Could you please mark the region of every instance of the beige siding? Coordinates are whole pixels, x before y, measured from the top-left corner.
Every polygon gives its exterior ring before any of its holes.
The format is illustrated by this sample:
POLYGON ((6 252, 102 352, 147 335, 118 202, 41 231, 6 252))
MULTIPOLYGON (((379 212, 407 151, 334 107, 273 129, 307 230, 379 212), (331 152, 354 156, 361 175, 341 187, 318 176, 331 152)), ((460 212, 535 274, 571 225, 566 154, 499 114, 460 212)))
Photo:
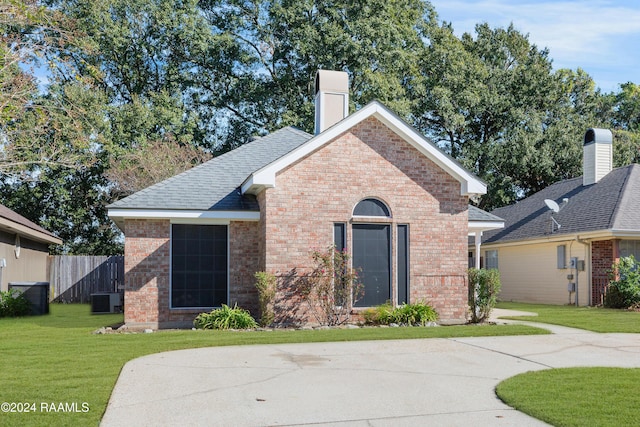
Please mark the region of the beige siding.
MULTIPOLYGON (((502 286, 499 300, 536 303, 565 304, 569 303, 569 295, 567 289, 568 280, 567 275, 573 272, 570 268, 557 269, 557 245, 566 244, 566 265, 569 266, 569 259, 574 256, 582 260, 587 257, 588 251, 584 245, 574 242, 556 242, 551 243, 531 244, 518 246, 488 247, 483 247, 482 252, 488 249, 497 249, 502 286)), ((578 279, 579 289, 579 305, 588 305, 589 276, 588 271, 588 259, 586 259, 587 268, 579 273, 578 279)), ((575 304, 575 293, 570 300, 575 304)))
POLYGON ((47 274, 47 264, 48 252, 34 249, 28 247, 30 243, 26 238, 22 237, 22 239, 19 258, 16 258, 15 249, 15 245, 11 243, 0 242, 0 259, 6 259, 6 267, 0 270, 2 275, 0 286, 0 290, 5 291, 8 289, 8 283, 13 282, 21 282, 48 281, 47 274))

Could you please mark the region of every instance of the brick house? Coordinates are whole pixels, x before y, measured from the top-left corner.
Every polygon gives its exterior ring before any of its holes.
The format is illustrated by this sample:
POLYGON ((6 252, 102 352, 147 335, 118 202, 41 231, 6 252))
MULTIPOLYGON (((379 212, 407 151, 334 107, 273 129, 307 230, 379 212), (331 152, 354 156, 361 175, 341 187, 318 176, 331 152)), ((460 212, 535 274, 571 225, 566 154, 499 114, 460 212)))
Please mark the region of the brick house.
POLYGON ((379 102, 372 102, 349 116, 347 73, 320 70, 316 78, 316 135, 311 135, 291 127, 283 128, 110 205, 108 214, 125 233, 125 322, 131 326, 170 327, 190 325, 196 314, 224 304, 237 304, 257 315, 257 297, 253 274, 259 270, 274 273, 279 279, 276 309, 278 323, 299 323, 308 320, 295 298, 287 293, 287 280, 311 266, 310 250, 334 245, 348 249, 355 266, 360 268, 365 294, 358 307, 423 300, 433 305, 443 322, 465 323, 467 308, 467 234, 500 225, 500 219, 468 206, 469 197, 485 193, 487 186, 379 102))
POLYGON ((583 144, 583 176, 558 182, 515 204, 495 210, 491 213, 505 219, 504 229, 489 231, 483 236, 483 251, 474 251, 481 253, 485 266, 499 268, 502 285, 500 300, 555 304, 600 305, 610 279, 609 272, 613 263, 623 256, 633 255, 640 260, 640 166, 636 164, 613 169, 613 134, 607 129, 588 129, 583 144))

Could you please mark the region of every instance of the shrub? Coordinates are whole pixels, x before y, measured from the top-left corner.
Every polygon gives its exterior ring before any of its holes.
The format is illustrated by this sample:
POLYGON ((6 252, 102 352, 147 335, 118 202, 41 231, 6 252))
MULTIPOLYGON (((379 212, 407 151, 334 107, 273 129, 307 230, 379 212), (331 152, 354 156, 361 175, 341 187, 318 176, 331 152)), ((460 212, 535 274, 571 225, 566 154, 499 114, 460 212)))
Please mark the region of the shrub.
POLYGON ((361 314, 366 324, 373 325, 380 325, 393 323, 392 316, 393 308, 389 302, 373 307, 368 308, 362 311, 361 314))
POLYGON ((392 311, 392 318, 394 319, 394 323, 405 324, 409 326, 418 325, 423 326, 430 322, 437 321, 438 315, 432 307, 424 303, 416 303, 414 304, 404 304, 392 311))
POLYGON ((312 314, 319 324, 332 326, 344 323, 350 319, 351 307, 363 296, 363 287, 358 281, 356 272, 349 263, 350 258, 347 252, 337 250, 333 246, 324 251, 312 251, 311 257, 315 265, 311 272, 302 276, 297 283, 303 300, 308 306, 312 314))
POLYGON ((438 314, 432 307, 424 303, 420 302, 413 304, 404 304, 398 307, 393 308, 390 303, 383 304, 378 306, 366 309, 362 313, 366 324, 377 325, 388 325, 392 323, 401 324, 410 326, 417 325, 423 326, 438 319, 438 314))
POLYGON ((31 311, 31 303, 23 294, 13 289, 4 292, 0 291, 0 317, 16 317, 29 315, 31 311))
POLYGON ((255 285, 259 293, 260 319, 260 326, 268 326, 273 323, 275 316, 273 305, 273 301, 275 297, 277 280, 273 274, 265 272, 256 272, 255 275, 256 281, 255 285))
POLYGON ((499 271, 496 269, 480 269, 470 268, 468 271, 468 277, 469 289, 468 300, 471 318, 471 323, 479 323, 485 321, 489 316, 497 301, 497 296, 501 287, 499 271))
POLYGON ((221 308, 215 309, 208 313, 200 313, 194 321, 194 326, 199 329, 215 329, 219 330, 234 329, 249 329, 257 327, 257 324, 248 311, 237 307, 237 303, 233 308, 223 304, 221 308))
POLYGON ((623 257, 616 263, 612 267, 610 271, 611 280, 606 293, 604 302, 605 306, 612 308, 627 308, 640 303, 640 265, 635 259, 633 255, 627 257, 623 257))

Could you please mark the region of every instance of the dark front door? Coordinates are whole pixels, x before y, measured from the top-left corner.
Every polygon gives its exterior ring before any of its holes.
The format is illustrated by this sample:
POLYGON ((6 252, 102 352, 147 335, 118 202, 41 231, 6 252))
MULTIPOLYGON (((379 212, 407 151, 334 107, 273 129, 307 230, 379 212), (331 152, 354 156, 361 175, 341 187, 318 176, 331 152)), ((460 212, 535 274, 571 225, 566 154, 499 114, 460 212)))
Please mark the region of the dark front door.
POLYGON ((360 281, 364 286, 364 296, 354 305, 364 307, 383 304, 390 299, 390 225, 382 224, 353 224, 353 265, 358 271, 360 281))

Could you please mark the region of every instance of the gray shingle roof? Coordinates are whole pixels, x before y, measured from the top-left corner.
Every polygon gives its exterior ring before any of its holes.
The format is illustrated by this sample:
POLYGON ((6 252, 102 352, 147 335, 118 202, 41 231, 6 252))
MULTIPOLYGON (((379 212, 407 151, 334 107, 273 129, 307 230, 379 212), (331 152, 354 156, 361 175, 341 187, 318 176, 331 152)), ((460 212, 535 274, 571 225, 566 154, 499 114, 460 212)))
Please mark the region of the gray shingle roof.
POLYGON ((557 235, 579 233, 601 230, 620 229, 640 231, 640 165, 635 164, 615 169, 593 185, 585 186, 581 177, 558 182, 515 204, 495 210, 491 213, 505 219, 505 229, 486 232, 483 239, 484 243, 490 243, 530 239, 557 235), (545 198, 556 201, 562 208, 554 217, 561 226, 560 230, 554 225, 552 233, 552 212, 544 203, 545 198), (563 198, 569 198, 568 203, 563 206, 563 198))
POLYGON ((254 197, 240 194, 239 187, 250 174, 283 156, 310 139, 312 135, 292 127, 287 127, 252 141, 189 170, 135 193, 108 206, 111 209, 155 209, 236 211, 240 210, 259 211, 258 205, 254 197))
POLYGON ((469 205, 468 216, 468 221, 479 221, 498 222, 503 220, 502 218, 471 205, 469 205))

